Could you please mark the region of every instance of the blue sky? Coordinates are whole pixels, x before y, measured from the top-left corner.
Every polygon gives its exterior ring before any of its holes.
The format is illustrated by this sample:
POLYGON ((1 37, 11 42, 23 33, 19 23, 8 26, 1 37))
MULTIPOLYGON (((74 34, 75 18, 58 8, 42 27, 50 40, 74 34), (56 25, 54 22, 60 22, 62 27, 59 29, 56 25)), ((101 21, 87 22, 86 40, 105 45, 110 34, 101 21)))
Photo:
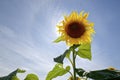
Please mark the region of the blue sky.
MULTIPOLYGON (((75 11, 79 12, 83 10, 86 12, 89 12, 89 16, 88 20, 89 20, 95 23, 95 26, 94 26, 96 33, 93 37, 92 46, 92 61, 89 61, 85 59, 77 58, 77 66, 81 67, 89 71, 91 70, 100 69, 106 68, 112 66, 118 69, 120 69, 119 59, 120 55, 119 53, 120 47, 119 48, 120 42, 120 36, 119 38, 120 30, 120 26, 119 28, 120 22, 120 10, 119 6, 120 0, 0 0, 0 75, 6 75, 17 68, 19 68, 27 70, 26 74, 29 73, 36 73, 40 78, 40 80, 45 80, 45 76, 46 76, 48 71, 50 71, 53 67, 55 63, 53 62, 53 58, 60 55, 62 53, 63 53, 66 48, 65 42, 61 42, 57 44, 53 43, 53 39, 54 41, 58 36, 56 29, 56 24, 61 20, 62 20, 64 15, 67 15, 71 13, 71 11, 75 11)), ((55 79, 53 80, 63 80, 66 78, 64 77, 59 77, 55 79)), ((65 66, 69 64, 66 59, 65 64, 65 66)), ((26 76, 23 74, 18 76, 23 77, 26 76)), ((70 75, 65 75, 68 76, 70 75)))

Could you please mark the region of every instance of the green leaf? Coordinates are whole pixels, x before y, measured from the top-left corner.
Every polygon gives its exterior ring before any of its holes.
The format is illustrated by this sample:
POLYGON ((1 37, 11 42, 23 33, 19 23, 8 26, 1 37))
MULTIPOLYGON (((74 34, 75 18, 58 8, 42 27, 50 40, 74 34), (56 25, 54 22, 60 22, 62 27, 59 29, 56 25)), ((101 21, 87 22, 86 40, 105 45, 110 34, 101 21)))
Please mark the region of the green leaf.
POLYGON ((56 40, 53 41, 56 43, 57 43, 61 41, 63 41, 63 36, 59 36, 56 40))
POLYGON ((70 68, 70 66, 67 66, 65 70, 69 72, 70 68))
POLYGON ((63 61, 65 57, 68 58, 70 58, 70 52, 74 49, 78 48, 80 45, 78 44, 79 45, 74 45, 72 46, 68 49, 61 55, 55 58, 54 59, 55 62, 63 64, 63 61))
POLYGON ((67 50, 69 50, 66 55, 67 58, 70 58, 70 52, 74 49, 78 48, 80 45, 81 44, 77 44, 72 46, 67 50))
POLYGON ((80 45, 81 44, 75 44, 69 48, 70 51, 74 51, 73 50, 78 48, 80 45))
POLYGON ((16 76, 12 76, 12 80, 21 80, 16 76))
POLYGON ((94 80, 120 80, 120 71, 116 70, 103 69, 103 70, 90 71, 87 75, 88 78, 92 78, 94 80))
POLYGON ((81 77, 83 77, 85 72, 86 71, 81 68, 76 68, 75 70, 77 74, 81 77))
POLYGON ((67 66, 64 70, 63 65, 64 64, 58 64, 60 63, 56 64, 54 68, 49 72, 46 78, 46 80, 52 80, 53 78, 57 78, 56 77, 65 75, 70 69, 70 66, 67 66))
POLYGON ((31 74, 33 73, 29 74, 28 74, 24 80, 39 80, 38 76, 35 74, 31 74))
POLYGON ((65 55, 66 58, 70 58, 70 52, 71 54, 70 48, 66 53, 66 57, 65 55))
POLYGON ((81 44, 75 44, 69 48, 72 49, 70 50, 78 48, 80 45, 81 44))
POLYGON ((85 58, 91 60, 91 44, 83 44, 79 46, 77 53, 77 55, 83 58, 85 58))
POLYGON ((69 49, 68 51, 67 49, 63 54, 55 58, 54 59, 55 62, 63 64, 63 61, 66 55, 70 53, 69 49))
POLYGON ((17 73, 22 73, 26 72, 26 71, 18 68, 17 71, 17 73))
POLYGON ((24 73, 26 71, 24 70, 18 69, 14 71, 9 74, 8 76, 0 77, 0 80, 17 80, 17 75, 16 77, 17 73, 24 73))

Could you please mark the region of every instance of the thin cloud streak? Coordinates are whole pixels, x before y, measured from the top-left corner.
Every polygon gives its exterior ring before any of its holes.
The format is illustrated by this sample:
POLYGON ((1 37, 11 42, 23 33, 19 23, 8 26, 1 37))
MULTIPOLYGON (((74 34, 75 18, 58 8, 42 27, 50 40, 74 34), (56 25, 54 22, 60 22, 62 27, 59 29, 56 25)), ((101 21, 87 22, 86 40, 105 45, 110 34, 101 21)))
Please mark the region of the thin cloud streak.
MULTIPOLYGON (((9 38, 7 39, 1 38, 1 40, 0 44, 4 46, 1 46, 8 51, 3 51, 4 54, 0 57, 3 59, 7 62, 9 62, 12 64, 4 65, 1 61, 0 63, 3 64, 1 65, 5 67, 10 66, 15 68, 16 67, 17 69, 20 65, 24 69, 23 65, 24 66, 30 70, 30 69, 32 70, 39 71, 40 69, 40 72, 45 73, 46 73, 47 68, 48 70, 48 65, 52 67, 52 64, 49 59, 49 58, 47 57, 51 55, 46 55, 48 56, 44 55, 48 53, 47 51, 43 49, 39 50, 36 49, 38 48, 33 45, 31 45, 24 42, 24 40, 20 41, 22 40, 17 40, 17 42, 14 41, 15 38, 17 38, 17 34, 18 33, 14 34, 14 39, 13 36, 12 37, 10 36, 13 35, 12 30, 10 32, 10 29, 6 29, 4 30, 8 33, 2 33, 2 36, 9 38), (11 41, 8 40, 12 39, 11 40, 11 41), (42 69, 39 68, 42 67, 42 69), (45 54, 43 54, 44 52, 45 54)), ((8 68, 11 70, 13 69, 10 69, 10 67, 8 68)), ((2 54, 2 49, 1 52, 2 54)), ((2 31, 4 31, 3 29, 2 31)), ((28 41, 30 41, 29 39, 28 41)), ((32 42, 30 43, 32 44, 32 42)))
MULTIPOLYGON (((106 45, 102 42, 106 40, 105 39, 109 38, 110 39, 111 36, 109 36, 110 32, 106 26, 111 26, 107 24, 112 20, 108 20, 107 18, 103 20, 101 16, 100 9, 97 9, 101 6, 96 5, 96 1, 92 1, 95 2, 94 4, 90 1, 86 2, 80 1, 80 5, 79 6, 79 1, 74 3, 71 0, 70 2, 73 6, 70 5, 68 1, 53 1, 53 2, 49 0, 41 1, 43 0, 29 1, 24 1, 24 0, 19 2, 15 1, 10 2, 6 3, 5 2, 3 3, 8 5, 6 6, 1 6, 4 7, 3 13, 4 14, 0 13, 1 20, 0 18, 0 67, 1 70, 0 75, 5 75, 14 70, 17 68, 27 69, 27 73, 26 74, 30 72, 30 73, 34 72, 35 73, 39 76, 41 80, 44 80, 47 73, 49 71, 53 68, 54 62, 53 63, 53 58, 59 56, 68 47, 65 47, 65 43, 63 42, 56 44, 55 44, 51 42, 59 36, 55 34, 57 33, 55 29, 56 24, 61 21, 61 20, 66 13, 70 13, 73 9, 79 12, 80 10, 85 9, 85 11, 90 11, 90 15, 91 17, 88 19, 94 22, 95 22, 95 27, 96 31, 95 38, 92 44, 92 49, 93 57, 92 61, 89 61, 85 59, 78 59, 77 65, 84 68, 89 71, 90 70, 105 68, 112 62, 108 56, 109 51, 106 50, 106 45), (103 44, 104 44, 104 49, 101 48, 101 43, 103 44), (89 8, 84 5, 85 4, 89 5, 89 8), (95 4, 97 7, 96 9, 95 4), (77 4, 77 5, 74 4, 78 3, 77 4), (85 66, 88 65, 90 66, 85 66)), ((55 79, 53 80, 64 80, 64 77, 59 77, 55 79)), ((113 17, 109 17, 113 13, 110 14, 106 16, 110 19, 113 17)), ((65 66, 69 64, 66 60, 65 62, 65 66)), ((23 74, 19 76, 22 77, 23 74)), ((68 77, 69 75, 70 74, 66 75, 68 77)), ((107 42, 110 43, 109 41, 107 42)))

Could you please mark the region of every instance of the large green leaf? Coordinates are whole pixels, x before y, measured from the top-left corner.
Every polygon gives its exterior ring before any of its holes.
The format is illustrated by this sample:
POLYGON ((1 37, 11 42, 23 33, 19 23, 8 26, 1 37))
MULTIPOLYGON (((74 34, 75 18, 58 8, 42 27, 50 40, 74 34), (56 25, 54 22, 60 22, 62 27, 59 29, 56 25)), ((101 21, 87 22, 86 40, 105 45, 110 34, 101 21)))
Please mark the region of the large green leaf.
POLYGON ((79 45, 74 45, 70 47, 68 48, 70 49, 68 49, 61 55, 55 58, 54 59, 55 62, 63 64, 63 61, 65 57, 68 58, 70 58, 70 54, 72 50, 77 48, 81 45, 77 44, 79 45))
POLYGON ((120 71, 116 70, 103 69, 103 70, 90 71, 86 76, 89 78, 92 78, 94 80, 120 80, 120 71))
POLYGON ((35 74, 28 74, 24 80, 39 80, 38 76, 35 74))
POLYGON ((77 74, 81 77, 83 77, 85 73, 85 72, 86 71, 81 68, 76 68, 75 70, 77 74))
POLYGON ((14 71, 7 76, 1 77, 0 76, 0 80, 19 80, 19 77, 18 79, 16 75, 18 74, 16 73, 24 73, 26 71, 24 70, 18 69, 14 71))
POLYGON ((77 55, 83 58, 85 58, 91 60, 91 44, 90 43, 88 44, 83 44, 79 46, 77 53, 77 55))
POLYGON ((68 54, 69 56, 70 50, 66 50, 63 54, 55 58, 54 59, 55 62, 63 64, 63 61, 66 55, 68 54))
POLYGON ((12 80, 21 80, 16 76, 12 76, 12 80))
POLYGON ((64 70, 63 65, 64 64, 58 64, 60 63, 56 64, 54 68, 49 72, 46 78, 46 80, 52 80, 52 79, 57 77, 60 76, 65 75, 68 71, 69 73, 70 67, 71 66, 67 66, 64 70))

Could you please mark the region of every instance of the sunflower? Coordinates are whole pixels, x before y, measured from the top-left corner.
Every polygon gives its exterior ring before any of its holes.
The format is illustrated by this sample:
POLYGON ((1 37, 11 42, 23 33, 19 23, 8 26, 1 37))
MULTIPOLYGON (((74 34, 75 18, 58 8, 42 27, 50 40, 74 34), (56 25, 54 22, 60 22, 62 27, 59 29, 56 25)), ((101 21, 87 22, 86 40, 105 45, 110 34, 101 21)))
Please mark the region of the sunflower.
POLYGON ((57 25, 58 29, 58 33, 59 32, 61 36, 60 37, 61 41, 66 41, 66 44, 70 46, 72 46, 74 44, 79 44, 90 43, 91 41, 91 35, 95 32, 93 28, 94 24, 95 23, 90 22, 87 20, 88 14, 89 13, 84 13, 83 11, 78 14, 78 13, 74 11, 75 12, 73 12, 68 16, 64 16, 64 20, 60 22, 61 23, 57 25))
POLYGON ((117 70, 113 67, 109 67, 108 70, 117 70))

